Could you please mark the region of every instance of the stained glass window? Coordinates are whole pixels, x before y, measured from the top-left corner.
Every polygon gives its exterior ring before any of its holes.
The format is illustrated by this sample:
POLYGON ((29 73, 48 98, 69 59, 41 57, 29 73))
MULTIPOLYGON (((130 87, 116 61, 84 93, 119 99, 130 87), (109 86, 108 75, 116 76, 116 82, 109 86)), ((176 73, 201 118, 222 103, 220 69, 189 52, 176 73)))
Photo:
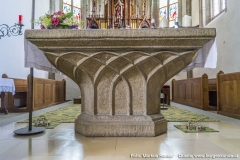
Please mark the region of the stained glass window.
POLYGON ((163 17, 167 18, 167 7, 163 7, 165 8, 161 8, 160 11, 160 21, 163 17))
POLYGON ((167 18, 168 10, 167 8, 168 4, 168 0, 161 0, 161 2, 159 4, 160 12, 159 10, 160 20, 164 17, 167 18))
POLYGON ((159 11, 160 21, 163 17, 164 18, 168 19, 169 23, 169 27, 171 27, 175 25, 175 18, 179 17, 178 16, 178 0, 159 0, 159 11))
POLYGON ((178 15, 178 3, 174 2, 176 3, 170 3, 169 8, 169 20, 171 21, 175 20, 175 19, 178 15))
POLYGON ((226 10, 226 0, 212 0, 212 19, 213 19, 219 15, 221 13, 226 10))
POLYGON ((66 13, 71 12, 71 0, 63 0, 63 12, 66 13))
POLYGON ((72 5, 71 0, 63 0, 63 11, 64 13, 73 12, 74 15, 77 16, 75 15, 80 15, 81 11, 81 0, 73 0, 73 4, 72 5))

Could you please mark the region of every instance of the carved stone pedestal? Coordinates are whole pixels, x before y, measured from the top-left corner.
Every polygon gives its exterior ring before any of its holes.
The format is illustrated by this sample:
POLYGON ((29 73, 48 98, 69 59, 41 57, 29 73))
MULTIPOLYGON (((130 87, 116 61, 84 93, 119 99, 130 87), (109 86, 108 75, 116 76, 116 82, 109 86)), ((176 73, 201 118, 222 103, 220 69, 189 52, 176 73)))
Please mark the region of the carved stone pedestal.
POLYGON ((75 126, 75 131, 86 136, 157 136, 167 131, 167 122, 160 112, 160 91, 164 83, 183 69, 194 60, 197 55, 197 51, 206 43, 215 37, 216 34, 215 29, 199 29, 193 28, 189 29, 134 29, 127 30, 123 29, 117 30, 27 30, 24 37, 43 51, 49 61, 59 70, 69 77, 79 85, 81 91, 82 109, 82 114, 76 119, 75 126))
POLYGON ((100 116, 96 115, 96 116, 89 115, 82 113, 75 122, 75 130, 79 133, 86 136, 135 136, 133 137, 140 136, 154 136, 159 135, 167 131, 167 122, 161 114, 149 115, 140 115, 132 116, 126 115, 100 116))

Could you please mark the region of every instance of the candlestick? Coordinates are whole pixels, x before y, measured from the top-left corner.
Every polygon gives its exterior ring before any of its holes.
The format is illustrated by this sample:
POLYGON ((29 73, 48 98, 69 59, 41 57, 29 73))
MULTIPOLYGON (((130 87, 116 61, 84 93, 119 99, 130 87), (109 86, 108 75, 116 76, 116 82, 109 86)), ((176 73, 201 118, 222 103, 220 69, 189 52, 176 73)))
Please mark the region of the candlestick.
POLYGON ((22 23, 23 16, 21 15, 19 15, 19 20, 18 18, 19 23, 22 23))

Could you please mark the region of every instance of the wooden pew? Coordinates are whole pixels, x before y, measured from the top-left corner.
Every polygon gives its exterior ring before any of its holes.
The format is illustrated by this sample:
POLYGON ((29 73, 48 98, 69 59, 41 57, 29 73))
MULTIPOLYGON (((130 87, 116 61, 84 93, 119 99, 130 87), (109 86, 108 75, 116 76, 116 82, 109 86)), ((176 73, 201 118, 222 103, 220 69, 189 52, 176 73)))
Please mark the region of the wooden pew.
MULTIPOLYGON (((55 80, 38 78, 34 78, 33 81, 33 111, 49 107, 50 106, 65 102, 66 92, 66 82, 65 80, 59 81, 55 80)), ((7 93, 7 95, 5 101, 5 105, 6 105, 9 112, 28 112, 29 110, 30 98, 29 96, 30 94, 29 90, 30 86, 30 77, 29 75, 27 79, 23 79, 11 78, 14 80, 15 86, 15 95, 10 94, 12 93, 7 93)), ((8 76, 4 74, 1 78, 8 78, 8 76)))
POLYGON ((207 74, 203 74, 202 76, 203 77, 180 80, 172 80, 172 101, 178 103, 186 105, 200 109, 205 110, 217 110, 217 107, 211 107, 209 104, 209 99, 211 99, 211 104, 216 104, 216 99, 209 97, 209 94, 216 94, 216 79, 208 79, 208 75, 207 74))
POLYGON ((170 86, 169 85, 165 85, 162 87, 162 91, 165 96, 164 103, 168 105, 170 105, 170 86))
MULTIPOLYGON (((27 85, 27 81, 26 79, 10 78, 13 79, 14 80, 15 88, 15 93, 14 97, 11 93, 7 93, 7 96, 5 96, 5 105, 7 108, 8 112, 26 112, 28 111, 27 106, 27 91, 28 89, 27 85)), ((3 73, 2 78, 9 78, 6 74, 4 74, 3 73)))
POLYGON ((217 96, 217 100, 218 98, 217 105, 217 113, 223 115, 228 116, 234 118, 240 119, 240 76, 240 72, 225 74, 223 73, 225 72, 220 71, 217 75, 217 91, 218 89, 217 96))

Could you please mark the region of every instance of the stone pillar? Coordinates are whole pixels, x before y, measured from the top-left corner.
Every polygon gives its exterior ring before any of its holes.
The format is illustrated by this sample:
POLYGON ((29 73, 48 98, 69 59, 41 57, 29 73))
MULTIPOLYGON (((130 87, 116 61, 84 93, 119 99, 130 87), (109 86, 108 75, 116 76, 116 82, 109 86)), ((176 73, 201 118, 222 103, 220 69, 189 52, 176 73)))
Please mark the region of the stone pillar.
POLYGON ((56 11, 55 8, 55 0, 50 0, 50 14, 52 14, 56 11))
POLYGON ((73 13, 73 0, 71 0, 71 13, 73 13))
POLYGON ((200 16, 199 19, 200 22, 199 23, 200 27, 203 27, 208 24, 211 20, 211 2, 208 0, 199 0, 199 13, 200 11, 199 16, 200 16))
POLYGON ((192 9, 190 8, 192 8, 191 4, 191 0, 186 0, 186 14, 190 16, 192 15, 191 11, 192 13, 192 9))
POLYGON ((149 16, 151 15, 151 9, 152 11, 151 7, 152 1, 147 0, 146 7, 146 15, 149 16))
POLYGON ((204 22, 205 22, 204 26, 208 24, 211 20, 211 1, 207 0, 204 0, 205 4, 204 5, 205 15, 204 13, 205 18, 204 16, 204 22))
POLYGON ((202 0, 199 0, 199 27, 203 27, 203 5, 202 2, 203 4, 202 0))
POLYGON ((182 12, 182 0, 178 0, 178 23, 181 27, 182 23, 182 15, 183 17, 182 12))
POLYGON ((155 25, 158 26, 159 26, 159 0, 152 0, 152 18, 156 19, 155 20, 155 25))
POLYGON ((87 3, 87 0, 82 0, 81 3, 81 21, 83 21, 83 28, 86 28, 87 24, 86 18, 87 16, 87 10, 86 12, 87 8, 87 5, 86 7, 87 3))
POLYGON ((55 0, 55 7, 56 11, 63 10, 63 0, 55 0))

